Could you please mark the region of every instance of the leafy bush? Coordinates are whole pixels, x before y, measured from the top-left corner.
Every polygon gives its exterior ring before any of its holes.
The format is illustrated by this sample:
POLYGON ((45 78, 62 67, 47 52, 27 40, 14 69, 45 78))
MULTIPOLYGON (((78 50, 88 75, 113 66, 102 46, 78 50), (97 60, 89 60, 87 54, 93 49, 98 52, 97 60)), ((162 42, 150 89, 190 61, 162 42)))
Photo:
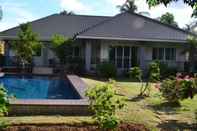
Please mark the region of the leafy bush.
POLYGON ((72 39, 68 39, 66 38, 62 35, 59 35, 57 34, 53 36, 51 42, 52 40, 51 45, 51 49, 55 54, 58 58, 60 62, 60 64, 66 64, 68 63, 68 59, 67 58, 72 52, 71 47, 73 43, 73 40, 72 39))
POLYGON ((117 70, 114 64, 106 62, 103 63, 99 65, 98 64, 97 70, 99 74, 100 75, 106 78, 112 78, 116 77, 117 70))
POLYGON ((119 123, 118 117, 116 116, 116 112, 118 109, 122 109, 124 106, 125 105, 123 101, 115 96, 115 92, 112 85, 112 84, 107 83, 109 84, 99 85, 95 86, 94 88, 90 88, 86 93, 86 97, 87 95, 89 98, 90 104, 90 108, 94 113, 93 118, 98 122, 99 126, 103 129, 113 129, 117 127, 119 123))
POLYGON ((3 86, 4 85, 0 85, 0 116, 5 116, 3 115, 7 114, 8 110, 8 105, 9 105, 7 92, 3 86))
POLYGON ((129 74, 130 78, 137 79, 135 80, 141 81, 142 79, 142 70, 138 67, 133 67, 129 70, 129 74))
POLYGON ((167 67, 169 66, 163 63, 159 63, 160 70, 160 74, 162 79, 166 78, 170 76, 176 76, 177 70, 177 68, 173 67, 167 67))
POLYGON ((67 70, 69 71, 69 73, 81 74, 81 73, 85 72, 84 67, 85 69, 84 65, 85 66, 84 60, 81 58, 69 58, 69 64, 66 65, 70 65, 69 66, 67 70))
POLYGON ((159 62, 156 61, 149 64, 149 81, 155 82, 160 80, 160 71, 159 62))
POLYGON ((180 99, 181 100, 189 98, 193 98, 193 97, 196 92, 196 78, 191 78, 188 76, 183 77, 185 78, 181 78, 181 77, 179 74, 176 78, 172 79, 167 79, 162 82, 159 89, 161 91, 162 95, 168 102, 177 103, 178 103, 180 99))

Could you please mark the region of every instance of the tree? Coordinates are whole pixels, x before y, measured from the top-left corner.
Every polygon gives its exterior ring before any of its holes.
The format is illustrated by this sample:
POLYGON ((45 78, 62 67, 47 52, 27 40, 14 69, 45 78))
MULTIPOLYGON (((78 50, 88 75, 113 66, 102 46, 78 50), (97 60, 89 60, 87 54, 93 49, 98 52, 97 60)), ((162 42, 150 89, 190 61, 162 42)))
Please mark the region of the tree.
POLYGON ((196 59, 197 49, 197 38, 195 37, 190 36, 187 40, 189 45, 183 52, 184 53, 188 52, 189 54, 189 59, 188 57, 189 65, 189 70, 190 72, 194 72, 195 70, 196 59))
POLYGON ((178 27, 178 25, 176 21, 175 23, 174 16, 174 15, 168 12, 164 14, 163 14, 160 19, 160 23, 161 22, 165 24, 174 25, 172 26, 178 27))
POLYGON ((35 55, 37 51, 37 50, 41 48, 41 44, 38 38, 38 35, 32 31, 31 25, 28 23, 24 24, 21 24, 20 26, 20 30, 18 34, 18 38, 17 40, 13 42, 13 46, 12 47, 19 61, 22 65, 23 67, 26 64, 30 64, 32 61, 34 53, 35 55))
POLYGON ((73 15, 76 14, 72 11, 69 12, 65 10, 63 10, 63 11, 59 13, 62 15, 73 15))
MULTIPOLYGON (((146 0, 150 8, 151 7, 161 4, 165 4, 163 5, 168 6, 170 3, 180 1, 182 0, 146 0)), ((183 0, 184 3, 193 8, 193 12, 192 17, 196 16, 197 14, 197 1, 195 0, 183 0)))
POLYGON ((68 57, 71 53, 71 50, 70 49, 73 42, 73 40, 71 39, 66 39, 64 36, 56 34, 56 36, 55 34, 52 38, 51 48, 52 50, 58 58, 60 62, 60 64, 65 64, 69 61, 67 61, 68 57))
POLYGON ((118 6, 118 7, 120 10, 120 12, 131 12, 132 13, 137 11, 137 6, 135 5, 135 1, 133 0, 128 0, 122 5, 118 6))

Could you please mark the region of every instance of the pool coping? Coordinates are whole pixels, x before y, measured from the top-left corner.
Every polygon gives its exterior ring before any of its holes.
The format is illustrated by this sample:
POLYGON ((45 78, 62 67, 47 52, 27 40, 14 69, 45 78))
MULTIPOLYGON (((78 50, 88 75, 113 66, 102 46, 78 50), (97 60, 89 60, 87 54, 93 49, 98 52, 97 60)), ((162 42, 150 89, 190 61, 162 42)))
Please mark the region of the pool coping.
MULTIPOLYGON (((9 101, 11 109, 10 110, 10 114, 14 114, 15 110, 20 110, 21 107, 22 108, 21 111, 23 113, 22 111, 27 111, 23 114, 28 114, 28 109, 30 113, 32 111, 30 107, 37 107, 41 109, 46 108, 44 109, 45 113, 47 111, 45 110, 48 106, 48 108, 51 107, 55 108, 56 112, 58 109, 58 107, 61 107, 60 112, 61 114, 62 108, 63 107, 65 107, 67 110, 69 107, 69 110, 76 107, 79 107, 79 111, 75 111, 80 114, 80 107, 86 110, 87 108, 87 113, 89 109, 88 108, 89 104, 88 99, 85 95, 85 91, 87 90, 87 84, 79 77, 75 75, 67 75, 65 79, 67 79, 74 88, 79 95, 80 97, 80 99, 43 99, 27 99, 29 100, 23 99, 10 99, 10 101, 9 101)), ((37 114, 36 112, 35 114, 37 114)))
POLYGON ((88 105, 89 103, 88 104, 88 99, 85 95, 85 91, 87 90, 87 84, 79 77, 75 75, 67 75, 66 77, 77 92, 81 98, 79 99, 49 99, 45 100, 47 99, 27 99, 29 100, 23 99, 10 99, 10 104, 13 105, 66 105, 64 104, 69 105, 88 105))

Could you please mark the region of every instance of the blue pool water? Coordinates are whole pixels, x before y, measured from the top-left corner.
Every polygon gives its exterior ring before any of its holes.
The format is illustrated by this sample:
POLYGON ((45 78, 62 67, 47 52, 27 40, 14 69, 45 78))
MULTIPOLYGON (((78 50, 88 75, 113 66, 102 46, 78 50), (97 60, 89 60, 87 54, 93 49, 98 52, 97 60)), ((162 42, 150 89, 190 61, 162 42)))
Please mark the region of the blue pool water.
POLYGON ((24 75, 26 76, 12 75, 5 75, 5 76, 0 78, 0 83, 4 85, 4 86, 7 90, 9 95, 13 95, 14 96, 18 99, 78 99, 80 98, 78 94, 75 90, 69 83, 68 81, 60 79, 51 79, 47 77, 39 76, 30 76, 24 75))

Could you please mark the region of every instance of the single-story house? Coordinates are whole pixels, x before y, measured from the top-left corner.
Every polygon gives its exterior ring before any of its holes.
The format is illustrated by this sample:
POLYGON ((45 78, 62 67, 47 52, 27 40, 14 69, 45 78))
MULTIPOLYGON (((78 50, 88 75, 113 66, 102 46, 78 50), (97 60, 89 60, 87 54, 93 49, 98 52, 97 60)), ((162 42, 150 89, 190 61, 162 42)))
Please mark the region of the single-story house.
MULTIPOLYGON (((45 47, 50 44, 52 36, 55 34, 60 34, 66 37, 73 38, 77 41, 77 45, 73 49, 73 57, 78 57, 83 58, 85 64, 85 68, 87 72, 93 71, 98 63, 105 61, 109 61, 115 64, 118 70, 121 71, 129 68, 138 64, 142 69, 146 69, 149 63, 154 60, 159 60, 165 63, 169 66, 174 67, 179 70, 184 70, 184 64, 187 60, 187 56, 186 53, 182 53, 187 45, 187 39, 190 33, 179 28, 172 26, 160 23, 159 21, 134 13, 123 13, 113 16, 115 17, 97 16, 73 15, 66 15, 61 13, 48 16, 31 22, 32 27, 33 31, 37 33, 40 39, 46 46, 43 46, 40 55, 34 57, 34 66, 50 66, 50 61, 56 58, 52 51, 48 48, 45 47)), ((11 41, 17 39, 17 33, 19 30, 19 26, 11 29, 1 32, 0 36, 1 40, 5 40, 5 56, 7 60, 7 66, 13 66, 12 62, 9 60, 15 56, 13 52, 10 48, 11 41)))

